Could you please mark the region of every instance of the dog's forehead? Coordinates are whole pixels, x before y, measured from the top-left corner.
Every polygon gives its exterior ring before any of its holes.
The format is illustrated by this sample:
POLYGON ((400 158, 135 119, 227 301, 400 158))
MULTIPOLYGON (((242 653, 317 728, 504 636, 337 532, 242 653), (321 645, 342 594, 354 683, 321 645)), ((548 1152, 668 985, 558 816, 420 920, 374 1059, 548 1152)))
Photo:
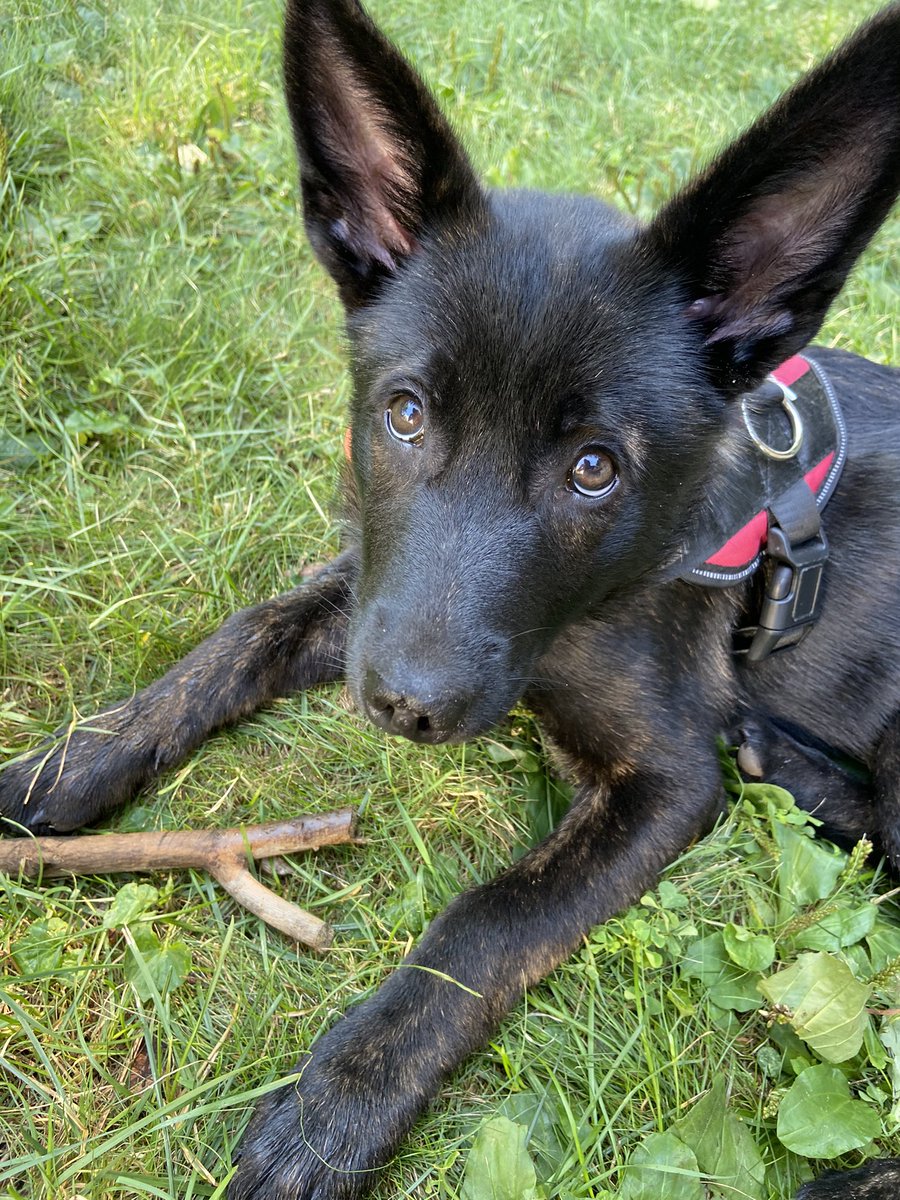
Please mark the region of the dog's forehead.
POLYGON ((357 351, 369 363, 370 377, 392 373, 398 368, 433 385, 455 403, 468 397, 510 397, 521 414, 541 421, 554 410, 554 398, 619 394, 637 371, 652 385, 654 375, 673 383, 666 346, 683 333, 683 299, 673 281, 671 287, 644 263, 634 222, 606 206, 587 197, 559 197, 538 193, 503 192, 493 199, 490 221, 478 229, 451 229, 427 246, 378 303, 355 327, 357 351))

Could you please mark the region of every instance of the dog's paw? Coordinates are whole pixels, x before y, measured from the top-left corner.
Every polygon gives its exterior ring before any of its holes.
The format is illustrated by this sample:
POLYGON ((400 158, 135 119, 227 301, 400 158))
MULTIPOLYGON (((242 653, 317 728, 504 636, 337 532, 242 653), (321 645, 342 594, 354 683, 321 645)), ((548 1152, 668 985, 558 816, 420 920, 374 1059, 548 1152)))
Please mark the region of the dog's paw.
POLYGON ((377 1171, 390 1156, 397 1139, 389 1135, 389 1100, 385 1097, 380 1111, 377 1103, 367 1101, 363 1093, 353 1094, 317 1067, 316 1056, 308 1062, 300 1080, 269 1095, 258 1108, 239 1146, 237 1171, 227 1190, 227 1200, 360 1200, 374 1183, 377 1171))
POLYGON ((797 1194, 796 1200, 896 1200, 900 1193, 900 1159, 873 1160, 854 1170, 829 1172, 811 1183, 804 1185, 797 1194))
POLYGON ((11 762, 0 769, 0 832, 14 837, 19 826, 37 835, 69 832, 98 818, 103 812, 96 791, 97 784, 102 785, 100 780, 95 784, 89 772, 80 771, 76 765, 66 763, 64 741, 46 743, 24 757, 11 762))
POLYGON ((14 836, 20 826, 35 834, 44 835, 69 832, 98 820, 115 805, 108 800, 119 791, 114 782, 104 778, 102 772, 92 770, 87 762, 67 761, 65 742, 42 746, 22 759, 11 762, 0 771, 0 832, 14 836))
POLYGON ((237 1151, 237 1171, 227 1191, 228 1200, 358 1200, 369 1192, 379 1169, 386 1164, 437 1088, 438 1080, 416 1053, 415 1046, 401 1041, 397 1035, 408 1027, 386 984, 377 995, 354 1009, 332 1028, 298 1067, 298 1079, 264 1098, 252 1119, 237 1151), (389 1004, 381 1003, 387 992, 389 1004))
POLYGON ((142 720, 138 704, 133 700, 63 732, 25 756, 0 768, 0 832, 14 836, 17 824, 36 834, 65 833, 98 821, 127 800, 158 770, 166 755, 161 754, 150 723, 142 720))

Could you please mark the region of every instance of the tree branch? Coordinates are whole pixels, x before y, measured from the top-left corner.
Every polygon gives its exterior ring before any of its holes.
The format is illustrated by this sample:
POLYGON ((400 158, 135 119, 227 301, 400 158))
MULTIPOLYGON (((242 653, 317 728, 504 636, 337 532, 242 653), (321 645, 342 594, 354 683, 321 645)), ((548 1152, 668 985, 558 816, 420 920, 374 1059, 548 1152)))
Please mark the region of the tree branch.
POLYGON ((247 861, 315 849, 323 845, 355 842, 355 812, 349 808, 333 812, 305 816, 289 821, 219 830, 185 830, 127 834, 100 834, 60 837, 0 839, 0 873, 32 877, 195 868, 207 870, 236 901, 269 924, 313 949, 324 950, 332 943, 332 930, 325 922, 273 893, 250 873, 247 861))

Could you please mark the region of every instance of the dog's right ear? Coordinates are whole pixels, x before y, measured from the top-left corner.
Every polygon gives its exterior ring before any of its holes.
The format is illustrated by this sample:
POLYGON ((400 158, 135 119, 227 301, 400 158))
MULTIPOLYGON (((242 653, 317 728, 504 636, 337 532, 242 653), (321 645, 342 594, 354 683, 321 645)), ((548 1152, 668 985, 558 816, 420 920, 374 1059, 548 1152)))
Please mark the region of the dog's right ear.
POLYGON ((800 82, 662 210, 648 230, 649 244, 682 274, 691 303, 685 314, 704 330, 710 360, 728 382, 751 386, 776 364, 803 347, 814 336, 858 255, 883 221, 900 190, 900 2, 888 6, 800 82))
POLYGON ((298 152, 306 230, 317 256, 336 281, 345 306, 351 309, 365 304, 417 249, 423 236, 447 223, 472 225, 485 217, 485 201, 469 161, 419 75, 374 25, 357 0, 288 0, 285 25, 284 64, 286 95, 298 152))

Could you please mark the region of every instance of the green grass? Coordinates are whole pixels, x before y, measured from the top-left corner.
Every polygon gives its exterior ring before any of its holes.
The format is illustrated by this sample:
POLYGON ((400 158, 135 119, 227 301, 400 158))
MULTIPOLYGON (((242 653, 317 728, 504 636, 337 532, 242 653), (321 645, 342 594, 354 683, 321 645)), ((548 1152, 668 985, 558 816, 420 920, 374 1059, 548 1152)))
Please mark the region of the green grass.
MULTIPOLYGON (((292 585, 304 564, 330 557, 339 541, 330 509, 348 389, 336 299, 302 239, 288 129, 279 91, 279 5, 272 0, 0 1, 0 761, 19 753, 61 724, 146 684, 235 609, 292 585), (178 163, 178 147, 197 146, 206 157, 194 171, 178 163)), ((179 988, 143 999, 128 980, 129 935, 101 924, 122 878, 5 885, 0 894, 0 1196, 46 1198, 220 1196, 251 1095, 280 1075, 345 1006, 377 985, 453 893, 491 873, 542 833, 555 800, 521 758, 537 734, 524 714, 492 741, 427 751, 384 739, 348 713, 340 688, 290 700, 212 741, 118 821, 120 827, 228 825, 349 804, 362 807, 367 845, 300 858, 276 887, 336 923, 336 947, 321 960, 287 945, 198 874, 161 879, 153 926, 160 939, 188 947, 192 970, 179 988)), ((490 183, 589 190, 644 215, 826 48, 877 5, 864 1, 608 0, 379 0, 374 11, 426 73, 490 183)), ((613 1189, 633 1144, 684 1114, 720 1071, 733 1082, 734 1103, 766 1138, 755 1049, 767 1036, 764 1018, 726 1019, 678 975, 672 947, 652 966, 627 923, 619 941, 596 938, 514 1011, 492 1045, 461 1070, 384 1178, 380 1196, 454 1197, 478 1122, 518 1096, 539 1095, 553 1114, 556 1149, 536 1158, 549 1196, 588 1197, 613 1189)), ((894 216, 838 301, 823 337, 885 361, 900 361, 897 314, 900 221, 894 216)), ((699 932, 754 920, 759 867, 740 853, 748 818, 735 818, 672 870, 699 932)), ((799 1161, 773 1152, 773 1197, 803 1170, 799 1161)))

